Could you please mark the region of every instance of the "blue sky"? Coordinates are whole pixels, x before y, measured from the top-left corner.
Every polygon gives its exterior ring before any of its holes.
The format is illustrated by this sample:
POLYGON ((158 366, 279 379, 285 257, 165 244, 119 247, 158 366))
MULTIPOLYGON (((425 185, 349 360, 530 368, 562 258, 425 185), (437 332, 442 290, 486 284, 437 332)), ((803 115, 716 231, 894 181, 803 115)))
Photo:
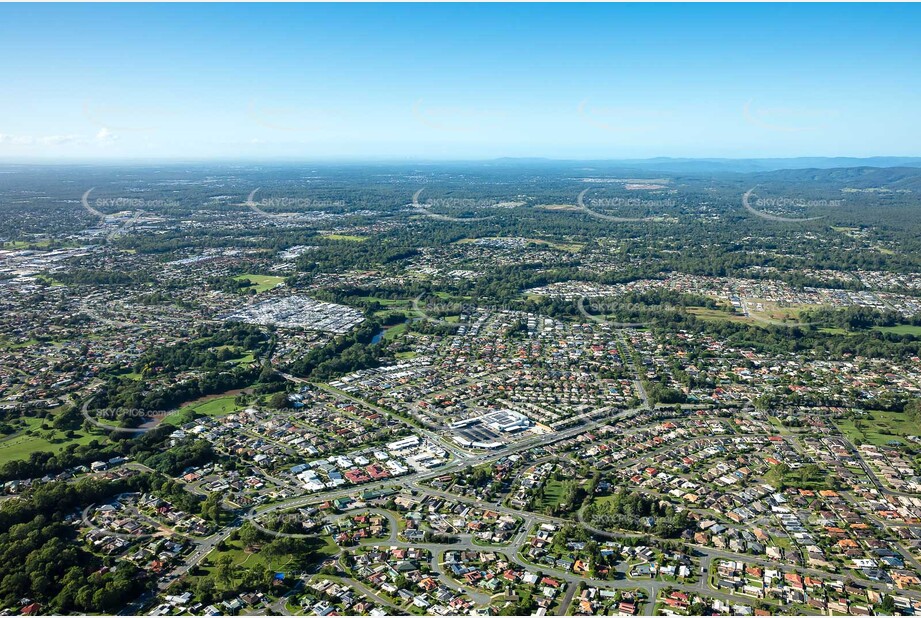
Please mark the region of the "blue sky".
POLYGON ((1 5, 0 10, 0 157, 7 159, 51 158, 300 158, 472 159, 507 156, 564 158, 854 156, 921 155, 921 5, 724 5, 521 5, 323 4, 1 5))

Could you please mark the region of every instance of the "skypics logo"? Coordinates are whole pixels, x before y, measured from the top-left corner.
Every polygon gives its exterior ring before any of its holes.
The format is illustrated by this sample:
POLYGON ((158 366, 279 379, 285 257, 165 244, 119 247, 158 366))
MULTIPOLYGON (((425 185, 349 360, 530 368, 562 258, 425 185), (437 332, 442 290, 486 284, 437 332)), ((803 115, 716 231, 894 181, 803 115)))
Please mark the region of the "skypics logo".
POLYGON ((346 206, 343 200, 319 200, 308 198, 279 197, 265 198, 258 202, 254 201, 256 194, 262 188, 257 188, 250 192, 244 205, 262 218, 271 219, 289 219, 299 217, 303 213, 295 212, 266 212, 263 207, 283 209, 300 209, 321 210, 325 208, 337 208, 346 206))
POLYGON ((788 217, 774 214, 760 210, 760 208, 781 208, 787 210, 791 208, 802 209, 808 208, 837 207, 843 204, 843 200, 811 200, 783 198, 756 199, 753 207, 751 198, 757 186, 744 193, 742 197, 742 205, 750 213, 763 219, 775 222, 790 223, 803 223, 823 219, 825 216, 820 216, 800 218, 788 217))
POLYGON ((91 415, 89 407, 94 398, 90 398, 81 407, 82 416, 90 423, 108 432, 138 435, 149 431, 150 427, 125 427, 111 423, 131 418, 142 419, 147 422, 157 419, 157 415, 152 414, 147 410, 132 408, 107 408, 93 409, 91 415), (112 422, 103 422, 107 420, 112 422))
POLYGON ((456 217, 438 214, 431 211, 430 208, 435 207, 461 208, 466 209, 492 207, 496 205, 496 202, 492 200, 474 200, 462 198, 439 198, 430 202, 420 203, 419 198, 425 189, 423 188, 416 191, 412 197, 412 208, 416 213, 435 220, 452 222, 469 223, 488 220, 493 218, 493 216, 481 217, 456 217))
POLYGON ((100 219, 100 224, 110 230, 106 235, 106 240, 109 241, 118 236, 126 233, 137 224, 146 211, 179 206, 177 201, 159 199, 153 200, 133 197, 97 198, 94 202, 95 206, 90 204, 89 197, 96 187, 92 187, 81 196, 81 203, 84 209, 92 215, 100 219), (117 213, 132 212, 132 217, 120 217, 102 212, 99 208, 112 209, 117 213))
POLYGON ((131 197, 97 198, 94 201, 95 207, 89 204, 89 196, 96 189, 94 187, 87 190, 81 198, 81 202, 85 209, 93 215, 104 219, 109 216, 98 209, 103 208, 109 210, 122 211, 129 210, 133 211, 142 210, 154 210, 158 208, 162 208, 177 207, 180 203, 174 200, 150 199, 131 197))
POLYGON ((86 210, 92 215, 101 219, 104 221, 106 217, 106 215, 94 207, 90 205, 88 199, 91 192, 95 190, 95 187, 89 189, 83 194, 81 199, 81 203, 86 210))
POLYGON ((607 221, 622 223, 627 222, 646 222, 655 221, 659 218, 654 216, 640 217, 624 217, 611 215, 598 212, 595 208, 631 208, 658 209, 675 206, 677 202, 672 199, 656 200, 647 200, 635 198, 593 198, 589 200, 591 207, 585 204, 585 196, 593 188, 587 188, 580 192, 577 197, 578 210, 595 218, 607 221))

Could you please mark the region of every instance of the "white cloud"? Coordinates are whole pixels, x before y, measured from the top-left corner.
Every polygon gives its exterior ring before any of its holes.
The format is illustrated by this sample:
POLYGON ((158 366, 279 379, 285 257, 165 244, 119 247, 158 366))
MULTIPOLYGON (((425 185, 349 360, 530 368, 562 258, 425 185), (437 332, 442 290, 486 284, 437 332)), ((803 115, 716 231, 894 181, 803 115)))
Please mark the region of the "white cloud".
POLYGON ((0 145, 21 146, 43 146, 52 147, 70 145, 107 145, 112 143, 118 138, 107 128, 103 128, 92 138, 81 135, 70 134, 66 135, 48 135, 44 136, 16 135, 0 133, 0 145))
POLYGON ((35 143, 35 139, 30 136, 20 136, 0 133, 0 144, 19 145, 31 145, 35 143))
POLYGON ((84 139, 80 136, 76 135, 55 135, 51 136, 43 136, 36 138, 34 138, 36 143, 40 145, 45 145, 54 146, 79 143, 84 139))
POLYGON ((102 127, 97 133, 95 137, 96 141, 100 144, 110 144, 114 142, 118 139, 107 127, 102 127))

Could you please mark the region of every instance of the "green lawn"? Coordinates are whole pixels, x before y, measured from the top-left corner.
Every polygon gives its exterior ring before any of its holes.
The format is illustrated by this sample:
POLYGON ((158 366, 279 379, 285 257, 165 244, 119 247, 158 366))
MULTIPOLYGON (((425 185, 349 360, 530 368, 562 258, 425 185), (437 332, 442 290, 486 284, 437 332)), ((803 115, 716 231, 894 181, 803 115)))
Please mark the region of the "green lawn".
POLYGON ((388 328, 385 331, 383 339, 386 341, 390 341, 396 338, 405 332, 407 328, 407 324, 408 323, 404 322, 388 328))
POLYGON ((775 416, 769 416, 768 419, 772 426, 779 431, 783 430, 784 426, 780 419, 775 416))
POLYGON ((347 241, 352 242, 363 242, 369 239, 367 238, 369 237, 363 236, 340 234, 328 233, 330 234, 323 234, 323 237, 333 240, 347 241))
MULTIPOLYGON (((921 326, 904 324, 893 326, 877 326, 872 328, 872 330, 883 333, 898 335, 912 335, 916 337, 921 337, 921 326)), ((851 332, 839 327, 824 327, 817 330, 824 333, 838 335, 855 336, 858 332, 851 332)))
MULTIPOLYGON (((229 555, 237 567, 251 568, 261 564, 271 571, 275 572, 284 571, 292 559, 291 555, 268 559, 257 550, 250 552, 245 551, 239 542, 232 543, 228 542, 225 550, 221 551, 216 548, 206 557, 202 564, 202 570, 212 576, 217 570, 216 566, 219 559, 225 555, 229 555)), ((222 582, 218 582, 215 577, 215 583, 222 588, 222 582)))
POLYGON ((752 324, 757 322, 751 319, 736 313, 701 307, 688 307, 687 312, 703 320, 728 321, 752 324))
POLYGON ((33 338, 19 343, 14 343, 6 339, 0 338, 0 350, 10 351, 27 348, 40 342, 38 340, 33 338))
POLYGON ((235 404, 235 395, 227 395, 212 398, 185 406, 165 417, 162 422, 171 425, 181 425, 189 421, 198 416, 220 417, 243 409, 247 406, 242 406, 235 404))
POLYGON ((36 278, 37 279, 44 282, 48 285, 55 287, 60 287, 65 285, 65 284, 49 276, 45 275, 37 275, 36 278))
POLYGON ((228 351, 238 356, 227 359, 225 362, 237 364, 246 364, 254 362, 255 358, 254 355, 243 348, 238 346, 224 345, 212 348, 213 351, 217 352, 228 351))
POLYGON ((386 307, 401 306, 408 306, 411 301, 406 299, 393 299, 379 298, 371 296, 360 296, 355 299, 370 302, 375 301, 381 305, 386 307))
POLYGON ((789 537, 777 535, 772 535, 771 539, 774 545, 781 548, 785 550, 785 551, 791 549, 792 543, 789 537))
POLYGON ((249 364, 255 361, 255 357, 252 353, 248 353, 233 359, 231 359, 228 361, 239 365, 244 364, 249 364))
POLYGON ((407 314, 407 310, 382 309, 373 313, 374 317, 381 319, 381 321, 385 323, 389 323, 393 316, 397 316, 401 317, 405 319, 407 314))
POLYGON ((543 496, 536 506, 538 510, 556 507, 561 503, 564 497, 563 492, 563 482, 551 478, 545 483, 543 496))
POLYGON ((845 329, 838 327, 824 327, 819 329, 819 331, 827 334, 842 335, 846 335, 850 336, 854 333, 849 333, 845 329))
POLYGON ((903 441, 904 436, 921 436, 921 428, 910 420, 906 414, 900 412, 878 411, 872 411, 863 416, 859 416, 857 420, 843 419, 836 421, 839 428, 850 440, 882 446, 892 441, 903 441))
POLYGON ((874 327, 875 330, 885 333, 890 333, 900 335, 912 335, 921 337, 921 326, 909 325, 896 325, 898 326, 884 327, 874 327))
POLYGON ((239 281, 246 279, 252 282, 250 289, 255 289, 256 293, 261 293, 273 288, 279 284, 284 282, 284 277, 266 275, 245 274, 234 277, 239 281))
POLYGON ((230 555, 237 567, 251 568, 259 564, 264 565, 271 572, 283 572, 293 570, 302 570, 311 564, 318 563, 339 553, 341 549, 327 536, 310 539, 311 553, 303 559, 295 555, 269 556, 257 549, 247 552, 239 541, 227 541, 223 551, 216 548, 210 552, 203 562, 202 570, 206 573, 213 574, 216 570, 216 565, 221 556, 230 555))
MULTIPOLYGON (((14 434, 0 439, 0 465, 12 460, 28 459, 31 453, 43 451, 57 453, 62 451, 70 444, 87 444, 95 439, 105 442, 106 436, 96 433, 89 433, 79 429, 73 431, 74 437, 70 438, 66 437, 66 433, 55 429, 42 430, 43 419, 35 418, 25 418, 26 428, 14 434)), ((51 418, 44 420, 50 427, 52 422, 51 418)))
MULTIPOLYGON (((7 250, 30 249, 48 249, 51 245, 51 241, 47 239, 42 240, 35 240, 29 241, 21 240, 0 242, 0 249, 7 250)), ((80 243, 70 242, 58 242, 55 247, 62 248, 68 248, 79 247, 80 243)))
POLYGON ((141 380, 143 377, 141 373, 135 372, 129 368, 125 368, 117 371, 113 371, 112 375, 118 377, 132 380, 137 381, 141 380))

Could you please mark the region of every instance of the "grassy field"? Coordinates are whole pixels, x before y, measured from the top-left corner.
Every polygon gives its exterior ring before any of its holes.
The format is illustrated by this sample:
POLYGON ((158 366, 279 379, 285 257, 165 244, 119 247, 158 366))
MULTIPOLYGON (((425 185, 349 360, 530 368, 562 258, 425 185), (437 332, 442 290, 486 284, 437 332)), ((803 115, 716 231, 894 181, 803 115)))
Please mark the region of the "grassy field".
POLYGON ((785 322, 794 323, 805 307, 779 307, 772 303, 762 302, 763 310, 758 311, 754 308, 759 301, 748 301, 749 317, 739 313, 701 307, 689 307, 687 311, 701 319, 715 321, 726 321, 759 326, 770 326, 774 324, 780 325, 785 322))
POLYGON ((407 299, 388 299, 369 296, 356 297, 358 299, 369 302, 374 301, 385 307, 409 306, 412 302, 407 299))
POLYGON ((384 331, 383 341, 390 341, 398 337, 406 331, 408 323, 404 322, 388 328, 384 331))
POLYGON ((778 417, 774 416, 768 416, 768 420, 775 429, 779 430, 783 430, 783 424, 778 417))
POLYGON ((534 207, 538 209, 554 211, 577 211, 581 209, 574 204, 541 204, 534 207))
POLYGON ((261 293, 275 287, 284 281, 284 277, 276 276, 249 274, 243 274, 234 278, 239 281, 246 279, 250 280, 253 285, 250 289, 255 289, 257 293, 261 293))
POLYGON ((136 381, 142 380, 143 376, 142 374, 131 370, 131 368, 125 368, 118 371, 113 371, 111 375, 136 381))
MULTIPOLYGON (((899 325, 888 327, 877 326, 872 329, 879 332, 900 335, 912 335, 916 337, 921 337, 921 326, 907 325, 899 325)), ((848 336, 856 336, 858 332, 851 332, 839 327, 824 327, 817 330, 823 333, 848 336)))
MULTIPOLYGON (((51 240, 43 240, 24 241, 22 240, 0 242, 0 249, 7 250, 34 249, 47 249, 51 244, 51 240)), ((77 243, 71 242, 62 242, 64 243, 59 243, 55 246, 62 248, 71 248, 81 246, 77 243)))
POLYGON ((875 330, 885 333, 890 333, 900 335, 912 335, 921 337, 921 326, 909 325, 896 325, 898 326, 884 327, 874 327, 875 330))
POLYGON ((778 535, 772 535, 771 540, 774 545, 788 551, 792 547, 792 543, 789 537, 778 535))
POLYGON ((46 285, 53 287, 62 287, 66 285, 50 276, 43 274, 38 274, 35 278, 46 285))
POLYGON ((537 511, 555 507, 561 503, 565 497, 563 494, 564 489, 563 482, 551 478, 545 483, 543 496, 539 502, 535 505, 537 511))
MULTIPOLYGON (((292 555, 274 556, 270 557, 256 548, 252 551, 247 551, 239 541, 226 541, 223 550, 216 548, 209 553, 202 564, 202 570, 206 574, 215 574, 218 560, 225 555, 229 555, 237 567, 251 568, 262 563, 270 572, 286 572, 286 570, 302 570, 311 564, 320 562, 337 554, 340 550, 328 536, 310 540, 312 552, 307 560, 292 555)), ((222 588, 222 583, 216 581, 217 586, 222 588)))
POLYGON ((243 348, 236 346, 223 345, 212 348, 212 350, 217 351, 229 350, 232 354, 237 354, 237 356, 226 360, 226 362, 237 364, 246 364, 254 362, 255 358, 254 355, 243 348))
POLYGON ((921 428, 910 420, 906 414, 900 412, 878 411, 872 411, 856 420, 844 419, 836 421, 839 428, 850 440, 882 446, 891 441, 903 441, 904 436, 921 436, 921 428))
POLYGON ((181 425, 189 421, 198 416, 220 417, 246 408, 235 403, 236 395, 224 395, 222 396, 217 396, 201 401, 191 403, 170 414, 163 419, 162 423, 173 425, 181 425))
POLYGON ((25 348, 39 343, 38 339, 30 339, 23 342, 18 343, 14 343, 6 339, 0 338, 0 350, 11 351, 25 348))
POLYGON ((756 321, 741 315, 714 309, 699 307, 688 307, 687 312, 703 320, 718 321, 726 321, 753 324, 757 323, 756 321))
POLYGON ((28 459, 31 453, 41 451, 57 453, 62 451, 70 444, 87 444, 95 439, 102 441, 106 439, 104 435, 95 433, 89 433, 79 429, 73 431, 74 437, 68 438, 64 432, 51 428, 52 419, 25 418, 26 428, 14 434, 0 439, 0 465, 13 460, 28 459), (48 425, 50 429, 42 429, 43 421, 48 425))
POLYGON ((335 240, 353 242, 363 242, 369 239, 365 236, 350 235, 342 234, 328 233, 326 234, 322 234, 323 237, 331 240, 335 240))

